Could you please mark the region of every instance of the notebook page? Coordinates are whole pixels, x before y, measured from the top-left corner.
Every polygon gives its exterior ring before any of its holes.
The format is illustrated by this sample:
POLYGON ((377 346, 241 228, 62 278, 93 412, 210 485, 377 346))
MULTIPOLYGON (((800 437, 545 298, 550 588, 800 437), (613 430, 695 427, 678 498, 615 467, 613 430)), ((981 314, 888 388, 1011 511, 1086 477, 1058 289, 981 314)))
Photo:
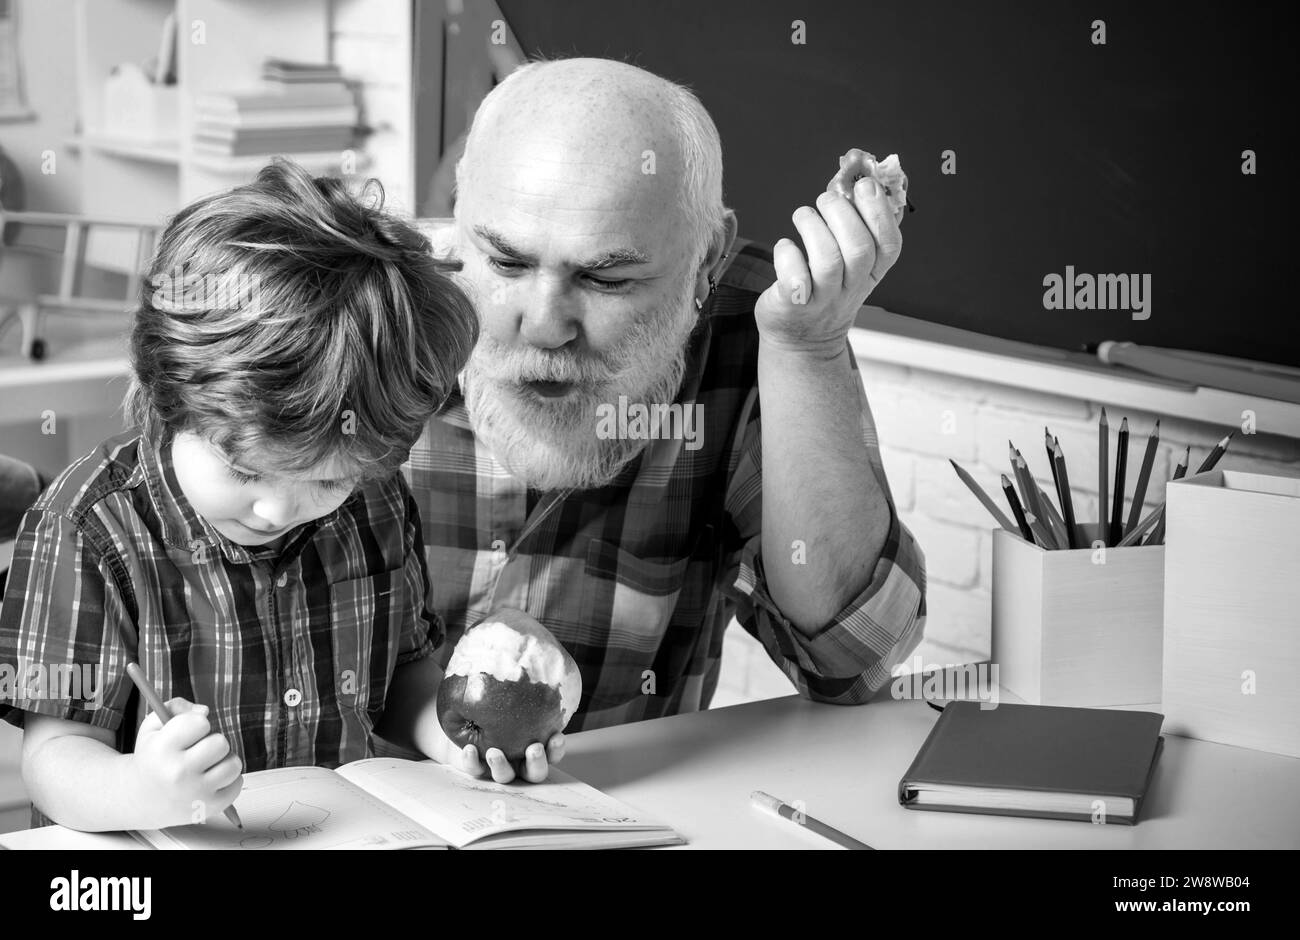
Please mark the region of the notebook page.
POLYGON ((220 813, 213 813, 205 823, 141 832, 141 836, 157 848, 282 850, 372 848, 381 850, 446 844, 430 831, 333 772, 325 768, 297 767, 246 773, 243 788, 235 805, 245 829, 238 829, 220 813))
POLYGON ((606 830, 668 829, 627 805, 552 767, 545 782, 538 784, 518 782, 503 786, 487 779, 471 777, 433 761, 412 762, 393 758, 377 758, 349 763, 337 772, 437 833, 459 848, 488 835, 527 829, 606 830))

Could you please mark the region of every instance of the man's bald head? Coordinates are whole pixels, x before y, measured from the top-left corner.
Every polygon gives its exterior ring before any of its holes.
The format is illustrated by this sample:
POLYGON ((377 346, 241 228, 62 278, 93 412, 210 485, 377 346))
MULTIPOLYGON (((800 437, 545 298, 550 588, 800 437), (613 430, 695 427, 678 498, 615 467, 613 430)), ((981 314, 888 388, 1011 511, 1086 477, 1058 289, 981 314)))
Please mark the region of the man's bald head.
POLYGON ((477 176, 504 169, 508 174, 534 173, 543 186, 552 173, 564 174, 589 184, 589 192, 565 190, 565 199, 636 200, 645 208, 670 209, 674 217, 666 221, 668 230, 688 234, 684 245, 696 263, 723 226, 721 145, 716 126, 698 99, 687 89, 633 65, 607 59, 577 58, 532 62, 513 72, 485 98, 473 121, 456 174, 458 191, 462 196, 473 187, 477 176))

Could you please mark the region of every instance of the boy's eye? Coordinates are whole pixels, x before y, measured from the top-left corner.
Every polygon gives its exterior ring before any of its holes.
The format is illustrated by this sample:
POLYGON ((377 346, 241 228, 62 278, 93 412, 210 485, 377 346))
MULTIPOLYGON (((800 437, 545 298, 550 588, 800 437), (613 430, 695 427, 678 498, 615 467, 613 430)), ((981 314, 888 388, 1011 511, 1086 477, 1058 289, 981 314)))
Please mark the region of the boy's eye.
POLYGON ((354 483, 349 481, 331 480, 316 481, 319 489, 326 494, 333 495, 349 492, 354 488, 354 483))
POLYGON ((242 485, 247 485, 257 481, 258 477, 243 472, 238 470, 233 467, 227 466, 228 474, 235 480, 242 485))

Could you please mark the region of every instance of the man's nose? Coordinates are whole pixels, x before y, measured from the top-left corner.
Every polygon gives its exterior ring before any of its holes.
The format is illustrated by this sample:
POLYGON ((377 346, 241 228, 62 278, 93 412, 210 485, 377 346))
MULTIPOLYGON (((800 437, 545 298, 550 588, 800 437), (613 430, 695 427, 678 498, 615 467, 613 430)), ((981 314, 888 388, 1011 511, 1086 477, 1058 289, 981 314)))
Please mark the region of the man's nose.
POLYGON ((523 299, 525 305, 521 315, 519 334, 523 341, 536 348, 553 349, 562 347, 578 336, 580 314, 575 299, 562 279, 556 278, 538 278, 536 289, 523 299))

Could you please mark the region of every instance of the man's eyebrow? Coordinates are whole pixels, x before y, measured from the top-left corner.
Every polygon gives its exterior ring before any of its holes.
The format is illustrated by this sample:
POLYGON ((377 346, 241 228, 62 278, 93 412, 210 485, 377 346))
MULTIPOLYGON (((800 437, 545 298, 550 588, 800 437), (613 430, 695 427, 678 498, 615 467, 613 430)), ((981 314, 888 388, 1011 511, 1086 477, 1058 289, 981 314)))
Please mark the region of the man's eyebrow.
MULTIPOLYGON (((648 264, 651 260, 643 253, 633 248, 617 248, 608 250, 579 263, 574 267, 584 271, 593 271, 622 266, 648 264)), ((533 263, 536 259, 512 245, 506 238, 484 225, 478 225, 473 228, 475 233, 490 244, 499 253, 517 261, 533 263)))
POLYGON ((534 261, 535 259, 511 245, 503 236, 484 225, 476 225, 473 230, 478 236, 488 242, 497 252, 519 261, 534 261))
POLYGON ((616 248, 602 253, 587 261, 581 263, 577 266, 584 271, 593 271, 613 267, 648 264, 650 259, 638 250, 627 248, 616 248))

